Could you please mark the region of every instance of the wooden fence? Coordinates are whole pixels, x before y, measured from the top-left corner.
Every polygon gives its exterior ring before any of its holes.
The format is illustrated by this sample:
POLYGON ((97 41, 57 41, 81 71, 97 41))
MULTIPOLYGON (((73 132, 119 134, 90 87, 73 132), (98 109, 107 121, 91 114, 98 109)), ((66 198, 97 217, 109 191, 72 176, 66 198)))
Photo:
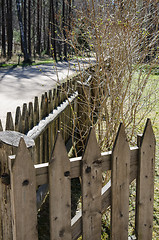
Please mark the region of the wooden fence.
MULTIPOLYGON (((80 100, 79 98, 83 93, 83 88, 78 82, 86 80, 90 75, 93 71, 93 65, 85 69, 81 72, 74 75, 69 78, 63 80, 63 83, 59 83, 53 88, 41 95, 41 97, 35 96, 34 101, 28 103, 24 103, 22 109, 19 105, 16 109, 15 120, 14 120, 11 112, 7 112, 5 128, 3 130, 2 124, 0 118, 0 131, 6 130, 7 131, 16 131, 21 133, 26 134, 35 140, 36 155, 35 153, 34 163, 43 163, 49 161, 52 149, 52 146, 55 142, 56 134, 59 129, 64 140, 66 145, 74 136, 73 130, 76 126, 77 115, 80 115, 82 110, 80 112, 79 105, 80 100)), ((68 148, 72 146, 70 143, 68 148)))
POLYGON ((101 221, 102 215, 110 205, 111 207, 111 240, 128 240, 129 206, 129 184, 136 178, 136 209, 135 213, 136 229, 136 238, 140 240, 152 240, 153 211, 154 179, 155 153, 155 139, 150 120, 147 120, 143 135, 138 138, 138 147, 129 148, 123 124, 121 124, 118 131, 112 152, 101 153, 96 140, 94 129, 91 129, 83 156, 69 160, 62 135, 58 133, 51 157, 50 162, 34 165, 33 158, 30 153, 33 145, 32 139, 26 136, 26 142, 22 137, 15 156, 10 156, 7 162, 7 155, 14 153, 13 149, 13 142, 16 147, 20 137, 15 136, 15 141, 12 140, 11 148, 5 137, 7 132, 1 132, 0 135, 1 142, 0 157, 5 163, 5 172, 3 180, 0 186, 1 202, 3 201, 3 210, 1 214, 1 235, 3 240, 34 240, 38 239, 37 224, 36 190, 38 186, 47 183, 49 184, 50 214, 50 240, 56 240, 60 239, 66 240, 77 239, 82 234, 82 240, 97 240, 101 239, 101 221), (71 218, 71 191, 70 180, 77 177, 81 177, 82 195, 82 208, 72 220, 71 218), (111 181, 102 188, 102 173, 111 170, 111 181))

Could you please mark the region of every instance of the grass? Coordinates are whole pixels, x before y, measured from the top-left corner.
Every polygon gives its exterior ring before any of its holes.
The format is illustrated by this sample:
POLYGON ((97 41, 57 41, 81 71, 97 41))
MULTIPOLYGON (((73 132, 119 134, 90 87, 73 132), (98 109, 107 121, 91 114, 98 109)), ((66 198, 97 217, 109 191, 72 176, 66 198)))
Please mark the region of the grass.
POLYGON ((20 62, 18 65, 18 56, 14 55, 11 59, 8 60, 4 58, 1 58, 0 67, 3 68, 8 68, 12 67, 25 66, 30 65, 35 66, 33 65, 47 64, 52 63, 54 62, 53 58, 47 57, 49 56, 41 57, 37 57, 34 59, 32 59, 32 64, 23 64, 24 57, 23 59, 23 57, 20 58, 20 62))
MULTIPOLYGON (((156 139, 156 153, 155 170, 154 191, 154 209, 153 230, 153 238, 151 239, 155 240, 159 239, 159 97, 156 92, 159 91, 159 66, 157 65, 152 68, 152 70, 151 74, 149 78, 149 83, 146 88, 144 93, 145 95, 149 93, 150 89, 150 88, 154 90, 154 94, 151 97, 151 101, 155 101, 155 105, 148 115, 144 117, 144 124, 143 124, 138 128, 139 130, 138 134, 143 132, 145 123, 147 118, 150 118, 152 123, 156 139), (156 97, 155 95, 157 95, 157 98, 156 97)), ((129 233, 130 235, 134 235, 135 223, 135 199, 136 195, 135 190, 136 181, 135 181, 131 184, 130 189, 130 194, 129 211, 130 209, 129 218, 129 233)), ((109 210, 103 215, 102 220, 102 234, 101 238, 102 240, 106 240, 110 238, 110 210, 109 210)), ((143 71, 148 71, 150 67, 149 65, 144 65, 144 67, 142 66, 143 71)), ((82 240, 81 236, 78 240, 82 240)), ((137 77, 137 73, 136 76, 134 77, 137 77)))

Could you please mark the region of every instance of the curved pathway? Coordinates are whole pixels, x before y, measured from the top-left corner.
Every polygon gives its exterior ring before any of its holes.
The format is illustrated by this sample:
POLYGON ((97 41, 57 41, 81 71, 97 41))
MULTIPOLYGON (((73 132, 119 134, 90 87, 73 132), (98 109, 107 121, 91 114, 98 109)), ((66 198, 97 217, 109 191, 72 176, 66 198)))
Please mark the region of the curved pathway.
POLYGON ((57 82, 58 78, 60 81, 68 76, 73 74, 79 71, 79 65, 81 69, 85 68, 92 63, 93 59, 85 59, 84 61, 80 60, 76 60, 69 62, 61 62, 54 64, 39 65, 35 66, 21 67, 6 69, 0 69, 0 118, 2 122, 3 128, 5 127, 6 116, 7 112, 12 112, 14 118, 17 105, 18 106, 22 107, 23 103, 28 103, 31 101, 33 101, 35 96, 41 96, 41 94, 53 88, 53 87, 57 82))

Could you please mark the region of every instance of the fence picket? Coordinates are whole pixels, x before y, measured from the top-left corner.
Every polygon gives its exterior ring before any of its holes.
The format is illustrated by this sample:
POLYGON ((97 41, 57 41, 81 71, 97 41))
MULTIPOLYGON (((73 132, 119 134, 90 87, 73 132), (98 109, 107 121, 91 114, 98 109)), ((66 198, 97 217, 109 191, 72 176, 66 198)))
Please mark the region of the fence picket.
POLYGON ((3 130, 1 119, 0 120, 0 131, 4 131, 3 130))
POLYGON ((29 102, 28 112, 29 120, 29 130, 33 128, 34 124, 34 120, 33 117, 34 119, 33 110, 33 103, 31 102, 29 102))
MULTIPOLYGON (((53 131, 52 127, 53 129, 53 124, 50 124, 48 128, 48 160, 49 160, 51 155, 53 143, 53 133, 52 129, 53 131)), ((53 99, 52 90, 50 90, 48 94, 48 114, 52 112, 53 110, 53 99)))
POLYGON ((21 110, 19 106, 18 106, 16 110, 15 121, 15 131, 20 132, 22 132, 22 123, 21 114, 21 110))
POLYGON ((34 126, 36 126, 39 122, 39 101, 37 95, 34 100, 34 126))
POLYGON ((26 146, 23 138, 21 138, 16 157, 13 163, 10 163, 11 185, 11 193, 12 203, 13 231, 13 240, 38 240, 37 229, 37 220, 36 197, 36 186, 35 171, 32 159, 28 150, 26 146))
POLYGON ((155 155, 155 138, 151 124, 151 121, 148 119, 145 127, 141 143, 139 158, 138 178, 137 179, 137 202, 136 225, 137 239, 142 239, 147 240, 152 239, 153 214, 153 210, 154 188, 154 177, 155 155))
MULTIPOLYGON (((39 100, 37 96, 35 96, 34 101, 33 116, 34 114, 33 118, 34 122, 34 126, 36 126, 39 122, 39 100)), ((36 138, 38 139, 35 139, 36 152, 35 157, 35 163, 40 163, 40 137, 36 138)))
MULTIPOLYGON (((44 154, 45 152, 44 158, 44 162, 48 162, 49 160, 49 150, 48 152, 49 148, 49 143, 48 138, 49 132, 48 128, 47 128, 44 133, 44 147, 45 145, 44 154)), ((45 93, 45 117, 49 114, 48 107, 48 96, 46 91, 45 93)))
POLYGON ((9 130, 14 131, 14 127, 13 120, 11 112, 7 112, 6 123, 6 130, 9 130))
POLYGON ((27 104, 25 103, 23 104, 22 115, 22 133, 26 134, 28 132, 29 128, 28 115, 27 104))
POLYGON ((82 239, 85 240, 91 239, 92 240, 97 240, 101 239, 101 200, 102 178, 102 163, 100 159, 101 156, 100 151, 95 135, 94 129, 91 129, 91 131, 89 135, 87 144, 82 161, 83 165, 82 170, 82 232, 82 239))
POLYGON ((111 201, 111 240, 127 240, 128 238, 128 232, 129 210, 129 188, 130 166, 130 150, 129 145, 127 141, 125 132, 123 124, 120 124, 120 125, 114 145, 112 153, 112 157, 111 180, 112 187, 111 194, 112 194, 111 201))
POLYGON ((50 228, 51 240, 55 240, 59 239, 64 240, 71 240, 71 197, 70 174, 70 163, 65 146, 64 142, 60 133, 58 133, 57 139, 55 145, 51 160, 49 166, 49 179, 50 201, 50 228))

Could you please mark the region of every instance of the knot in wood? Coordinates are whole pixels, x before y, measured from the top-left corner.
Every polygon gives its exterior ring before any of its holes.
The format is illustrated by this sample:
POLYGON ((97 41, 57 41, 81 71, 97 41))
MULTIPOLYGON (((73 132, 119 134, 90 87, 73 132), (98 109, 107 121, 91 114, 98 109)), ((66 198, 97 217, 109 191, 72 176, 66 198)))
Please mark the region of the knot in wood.
POLYGON ((70 171, 66 171, 65 173, 64 171, 64 176, 66 177, 70 176, 70 171))
POLYGON ((29 179, 28 181, 27 179, 23 181, 22 186, 26 186, 29 185, 29 179))
POLYGON ((3 173, 1 176, 1 180, 4 185, 10 185, 10 175, 7 173, 3 173))
POLYGON ((85 171, 86 173, 90 173, 91 171, 91 167, 87 166, 87 167, 85 171))

